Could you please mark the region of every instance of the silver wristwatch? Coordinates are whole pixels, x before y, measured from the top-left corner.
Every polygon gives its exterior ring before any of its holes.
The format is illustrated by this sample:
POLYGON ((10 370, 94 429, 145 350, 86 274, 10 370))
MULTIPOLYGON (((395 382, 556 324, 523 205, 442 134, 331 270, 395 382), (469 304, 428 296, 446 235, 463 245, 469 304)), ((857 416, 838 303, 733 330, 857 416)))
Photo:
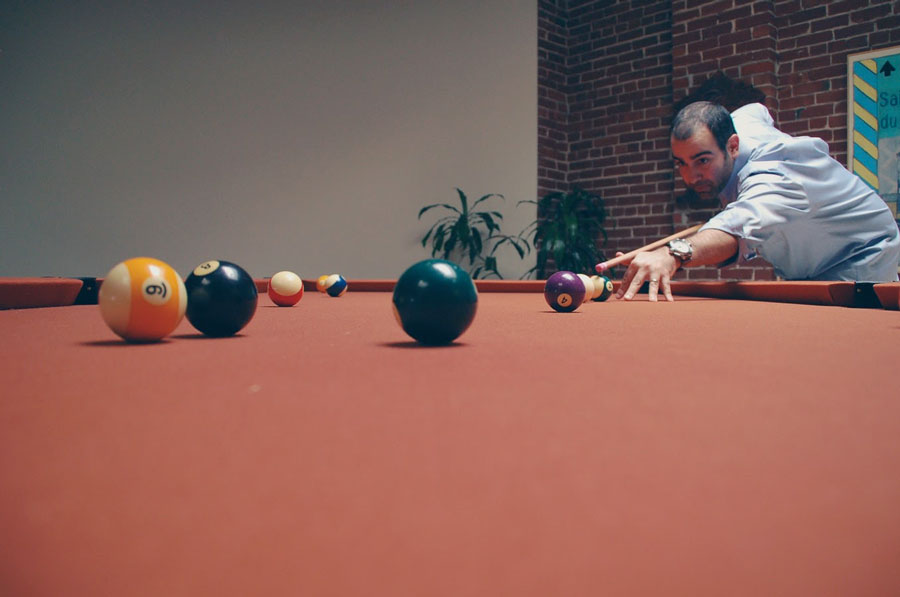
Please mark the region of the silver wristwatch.
POLYGON ((689 240, 685 239, 675 239, 667 243, 669 253, 673 256, 679 259, 682 265, 692 259, 693 253, 693 246, 689 240))

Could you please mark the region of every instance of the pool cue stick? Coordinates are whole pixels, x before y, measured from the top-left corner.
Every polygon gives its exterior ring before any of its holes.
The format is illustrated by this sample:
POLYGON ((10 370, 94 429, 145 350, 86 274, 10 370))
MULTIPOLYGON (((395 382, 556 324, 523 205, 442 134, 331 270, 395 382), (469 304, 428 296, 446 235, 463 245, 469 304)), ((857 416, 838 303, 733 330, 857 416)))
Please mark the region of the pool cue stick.
POLYGON ((641 252, 653 250, 662 246, 675 239, 683 238, 692 234, 701 228, 704 224, 698 224, 669 236, 622 255, 598 264, 594 267, 599 275, 611 268, 631 259, 641 252))

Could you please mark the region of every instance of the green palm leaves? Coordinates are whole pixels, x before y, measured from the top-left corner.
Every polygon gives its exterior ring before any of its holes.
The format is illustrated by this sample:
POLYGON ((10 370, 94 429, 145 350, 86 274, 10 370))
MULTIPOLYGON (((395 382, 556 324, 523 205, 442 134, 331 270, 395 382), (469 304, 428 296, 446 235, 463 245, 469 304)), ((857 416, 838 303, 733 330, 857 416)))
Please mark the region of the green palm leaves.
POLYGON ((569 193, 557 192, 551 193, 536 201, 521 201, 537 205, 538 219, 521 232, 522 237, 531 237, 531 241, 536 250, 537 264, 530 272, 535 272, 537 278, 542 279, 546 277, 551 259, 556 269, 581 273, 593 273, 595 265, 602 260, 602 253, 597 248, 601 238, 604 245, 608 237, 603 226, 606 214, 601 197, 576 187, 569 193))
POLYGON ((503 216, 499 211, 487 209, 485 203, 493 198, 505 200, 503 195, 491 193, 483 196, 470 204, 467 196, 461 189, 457 188, 459 204, 438 203, 423 207, 418 214, 419 220, 429 210, 440 208, 448 212, 436 221, 422 239, 422 246, 427 247, 430 241, 433 256, 451 260, 453 255, 459 255, 468 262, 470 273, 473 278, 492 277, 502 278, 497 268, 496 252, 499 247, 505 244, 512 246, 521 258, 532 249, 522 237, 506 235, 501 232, 500 226, 503 216))
POLYGON ((419 211, 418 218, 433 209, 440 209, 445 212, 429 229, 421 241, 423 247, 431 246, 431 256, 458 262, 467 261, 472 278, 502 277, 497 268, 496 252, 501 246, 508 245, 522 258, 536 249, 536 264, 523 277, 533 274, 540 280, 556 270, 565 270, 581 273, 592 273, 595 264, 603 260, 603 254, 598 249, 598 243, 606 243, 607 235, 603 226, 606 216, 602 198, 575 186, 569 193, 559 192, 551 193, 538 200, 519 201, 517 206, 524 203, 537 205, 537 218, 516 236, 501 233, 502 213, 487 208, 491 199, 505 201, 504 195, 490 193, 471 203, 463 191, 457 187, 458 204, 438 203, 425 206, 419 211))

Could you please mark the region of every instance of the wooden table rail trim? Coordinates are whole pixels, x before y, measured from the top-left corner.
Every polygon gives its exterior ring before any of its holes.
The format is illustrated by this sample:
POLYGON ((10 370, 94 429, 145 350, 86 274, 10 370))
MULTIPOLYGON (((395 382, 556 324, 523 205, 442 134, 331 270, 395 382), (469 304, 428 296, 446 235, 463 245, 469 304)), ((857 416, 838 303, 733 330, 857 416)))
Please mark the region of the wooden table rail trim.
MULTIPOLYGON (((893 310, 900 310, 900 282, 879 284, 843 282, 781 281, 677 281, 672 283, 673 295, 742 300, 750 300, 853 307, 883 308, 893 310)), ((0 278, 0 309, 13 309, 64 306, 76 304, 97 304, 97 291, 103 279, 86 277, 82 278, 11 278, 0 278)), ((504 293, 542 293, 545 280, 475 280, 479 292, 504 293)), ((384 279, 350 279, 348 283, 350 292, 392 292, 396 281, 384 279)), ((266 293, 268 279, 255 279, 259 293, 266 293)), ((304 290, 315 292, 316 280, 304 280, 304 290)), ((618 289, 619 281, 613 284, 618 289)))

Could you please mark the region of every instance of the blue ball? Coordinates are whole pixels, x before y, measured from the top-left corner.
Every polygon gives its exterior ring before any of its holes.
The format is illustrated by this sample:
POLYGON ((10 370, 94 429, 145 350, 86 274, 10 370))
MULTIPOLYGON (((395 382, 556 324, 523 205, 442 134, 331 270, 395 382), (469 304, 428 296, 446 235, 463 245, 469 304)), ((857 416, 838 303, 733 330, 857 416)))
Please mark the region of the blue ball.
POLYGON ((343 295, 348 289, 348 283, 340 274, 334 274, 329 276, 324 283, 325 292, 332 297, 338 297, 343 295))

